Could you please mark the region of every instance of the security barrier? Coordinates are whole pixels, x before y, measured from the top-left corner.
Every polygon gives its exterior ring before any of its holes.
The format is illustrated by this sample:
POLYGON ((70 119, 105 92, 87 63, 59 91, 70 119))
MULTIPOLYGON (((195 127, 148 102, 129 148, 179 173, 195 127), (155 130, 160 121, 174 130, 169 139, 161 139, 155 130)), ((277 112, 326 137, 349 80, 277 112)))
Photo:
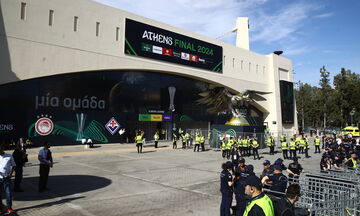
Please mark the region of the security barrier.
MULTIPOLYGON (((289 179, 289 182, 294 182, 300 185, 301 189, 301 198, 295 205, 297 208, 306 209, 309 215, 314 216, 326 215, 327 216, 360 216, 360 170, 352 170, 344 168, 340 171, 311 172, 302 174, 298 179, 289 179)), ((265 193, 274 194, 274 192, 264 188, 265 193)), ((274 197, 276 203, 276 196, 275 198, 274 197)))

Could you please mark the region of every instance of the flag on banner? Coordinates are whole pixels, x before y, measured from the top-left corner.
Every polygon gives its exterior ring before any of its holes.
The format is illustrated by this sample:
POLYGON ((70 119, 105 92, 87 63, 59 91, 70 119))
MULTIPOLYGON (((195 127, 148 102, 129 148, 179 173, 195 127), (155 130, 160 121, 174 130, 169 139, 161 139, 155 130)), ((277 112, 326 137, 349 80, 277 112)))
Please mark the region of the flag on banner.
POLYGON ((190 59, 190 55, 187 53, 181 52, 181 59, 188 60, 190 59))
POLYGON ((198 56, 194 55, 191 55, 190 53, 190 61, 197 62, 198 62, 199 59, 198 56))
POLYGON ((171 49, 163 48, 162 51, 163 56, 164 55, 171 56, 173 55, 173 53, 171 49))

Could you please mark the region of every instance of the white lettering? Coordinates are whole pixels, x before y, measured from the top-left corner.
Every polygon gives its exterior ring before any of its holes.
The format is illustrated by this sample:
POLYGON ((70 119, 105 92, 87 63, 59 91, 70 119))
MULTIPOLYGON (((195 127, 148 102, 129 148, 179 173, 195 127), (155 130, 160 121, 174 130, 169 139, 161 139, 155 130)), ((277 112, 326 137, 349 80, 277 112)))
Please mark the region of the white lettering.
POLYGON ((142 38, 146 38, 147 40, 154 41, 160 43, 166 44, 168 45, 172 45, 172 37, 163 35, 162 34, 158 34, 150 31, 145 30, 143 33, 142 38))

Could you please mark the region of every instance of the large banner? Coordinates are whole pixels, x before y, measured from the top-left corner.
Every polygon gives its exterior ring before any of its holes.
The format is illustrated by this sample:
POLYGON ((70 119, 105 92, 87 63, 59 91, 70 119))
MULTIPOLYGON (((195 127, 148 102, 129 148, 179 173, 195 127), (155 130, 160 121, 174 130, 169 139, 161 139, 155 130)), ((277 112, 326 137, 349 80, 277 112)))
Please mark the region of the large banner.
POLYGON ((280 80, 280 89, 281 101, 281 105, 282 123, 285 124, 293 124, 294 122, 294 96, 293 83, 288 81, 280 80))
POLYGON ((126 19, 125 36, 125 48, 124 52, 129 55, 139 56, 185 65, 208 70, 219 73, 222 73, 222 47, 199 40, 179 34, 129 19, 126 19))

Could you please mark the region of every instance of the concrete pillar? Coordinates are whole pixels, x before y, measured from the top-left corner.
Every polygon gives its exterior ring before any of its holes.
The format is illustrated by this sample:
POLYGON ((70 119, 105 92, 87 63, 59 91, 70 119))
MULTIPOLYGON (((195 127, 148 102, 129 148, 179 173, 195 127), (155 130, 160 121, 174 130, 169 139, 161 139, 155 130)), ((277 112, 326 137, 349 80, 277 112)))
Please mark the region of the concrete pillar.
POLYGON ((237 32, 236 37, 236 47, 242 48, 248 50, 249 50, 249 21, 248 17, 238 17, 236 21, 236 28, 237 32))

